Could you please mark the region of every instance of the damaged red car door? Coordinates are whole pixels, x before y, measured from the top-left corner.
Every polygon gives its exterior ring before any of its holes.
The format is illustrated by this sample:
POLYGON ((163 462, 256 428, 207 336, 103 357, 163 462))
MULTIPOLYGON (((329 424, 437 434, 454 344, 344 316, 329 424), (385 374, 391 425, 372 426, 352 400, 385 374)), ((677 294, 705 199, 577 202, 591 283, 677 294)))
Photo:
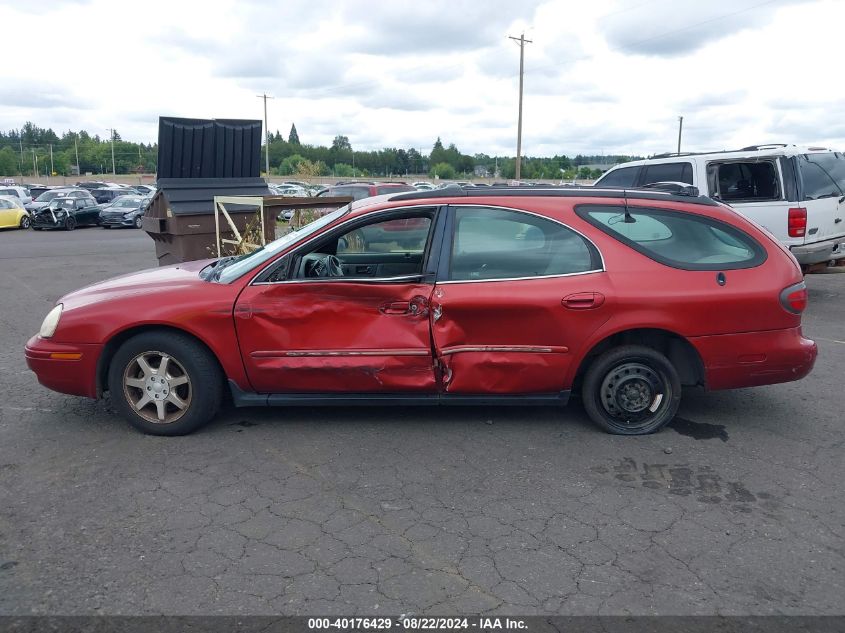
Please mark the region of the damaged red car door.
POLYGON ((292 258, 291 270, 286 279, 273 283, 258 283, 247 286, 238 299, 234 314, 241 353, 250 383, 258 393, 330 393, 437 392, 431 347, 429 308, 434 281, 421 274, 434 212, 426 210, 424 215, 401 219, 376 217, 365 223, 342 228, 292 258), (326 268, 319 263, 330 260, 332 264, 326 268))
POLYGON ((564 383, 574 358, 589 335, 610 318, 612 289, 597 249, 589 240, 563 224, 541 216, 517 210, 477 206, 459 206, 450 208, 453 236, 445 279, 438 281, 432 300, 432 334, 446 394, 552 394, 570 387, 564 383))

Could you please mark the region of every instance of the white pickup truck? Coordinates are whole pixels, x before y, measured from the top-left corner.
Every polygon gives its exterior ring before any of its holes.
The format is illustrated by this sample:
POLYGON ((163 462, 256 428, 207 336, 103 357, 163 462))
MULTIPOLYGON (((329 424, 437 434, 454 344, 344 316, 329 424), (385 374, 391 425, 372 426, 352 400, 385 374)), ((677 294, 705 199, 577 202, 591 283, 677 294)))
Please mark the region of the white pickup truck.
POLYGON ((659 182, 683 182, 697 187, 702 194, 724 202, 765 228, 789 248, 805 271, 826 266, 831 262, 841 265, 845 264, 845 154, 825 148, 775 144, 749 147, 734 151, 658 155, 649 159, 620 164, 607 171, 593 186, 600 187, 639 187, 659 182))

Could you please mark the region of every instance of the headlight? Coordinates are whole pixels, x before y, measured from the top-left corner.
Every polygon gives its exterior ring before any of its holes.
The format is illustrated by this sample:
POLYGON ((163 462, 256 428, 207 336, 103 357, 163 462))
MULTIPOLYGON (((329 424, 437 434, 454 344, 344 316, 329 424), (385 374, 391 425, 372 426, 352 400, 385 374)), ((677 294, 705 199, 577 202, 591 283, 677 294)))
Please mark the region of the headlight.
POLYGON ((57 304, 46 316, 41 326, 39 334, 43 338, 48 338, 52 337, 56 330, 59 322, 63 307, 62 304, 57 304))

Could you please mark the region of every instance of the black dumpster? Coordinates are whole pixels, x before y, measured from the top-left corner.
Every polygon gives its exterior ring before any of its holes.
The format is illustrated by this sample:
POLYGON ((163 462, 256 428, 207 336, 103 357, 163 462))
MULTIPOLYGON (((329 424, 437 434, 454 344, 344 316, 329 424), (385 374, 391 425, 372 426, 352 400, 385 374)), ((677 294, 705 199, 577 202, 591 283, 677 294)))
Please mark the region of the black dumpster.
MULTIPOLYGON (((217 256, 214 210, 214 196, 269 196, 270 192, 265 181, 259 177, 261 131, 261 122, 250 120, 213 120, 160 117, 159 128, 157 191, 144 215, 142 227, 155 241, 159 266, 217 256)), ((241 234, 257 212, 256 206, 226 204, 226 209, 241 234)), ((272 209, 265 209, 265 241, 275 240, 275 220, 272 209)), ((233 234, 221 213, 221 236, 232 239, 233 234)))

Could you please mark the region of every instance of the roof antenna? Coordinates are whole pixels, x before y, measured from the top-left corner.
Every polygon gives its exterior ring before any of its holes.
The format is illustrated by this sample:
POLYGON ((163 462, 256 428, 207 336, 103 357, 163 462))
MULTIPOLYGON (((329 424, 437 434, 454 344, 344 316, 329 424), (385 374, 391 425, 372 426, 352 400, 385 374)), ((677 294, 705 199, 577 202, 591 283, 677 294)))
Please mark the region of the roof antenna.
POLYGON ((624 195, 623 199, 624 203, 624 223, 636 223, 636 219, 630 214, 627 199, 627 191, 623 191, 624 195))

